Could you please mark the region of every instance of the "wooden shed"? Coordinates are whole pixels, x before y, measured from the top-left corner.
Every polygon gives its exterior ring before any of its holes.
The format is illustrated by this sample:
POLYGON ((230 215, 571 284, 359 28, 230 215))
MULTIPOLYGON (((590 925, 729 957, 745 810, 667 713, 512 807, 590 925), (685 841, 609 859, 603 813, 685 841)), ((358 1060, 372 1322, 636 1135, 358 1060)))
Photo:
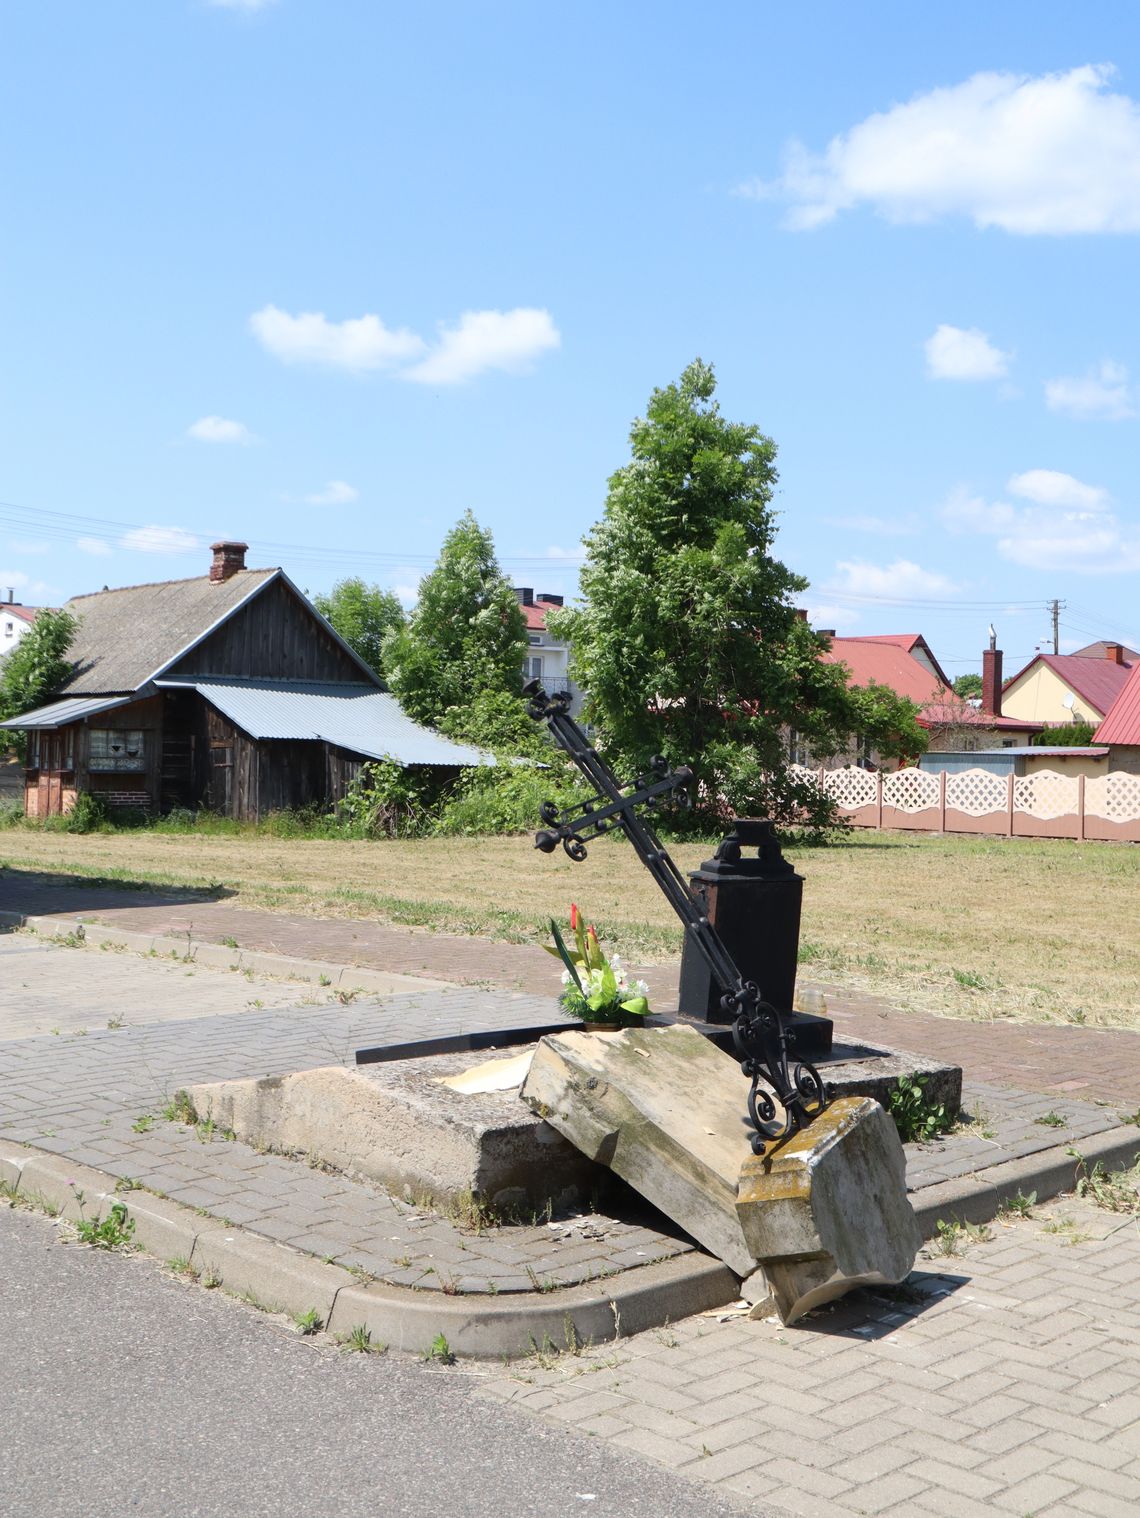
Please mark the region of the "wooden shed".
POLYGON ((108 590, 76 598, 65 608, 78 619, 71 674, 51 703, 13 718, 2 726, 26 730, 25 811, 39 818, 68 811, 81 791, 103 798, 110 805, 161 813, 176 807, 204 807, 236 819, 255 820, 274 810, 340 800, 362 762, 389 758, 401 764, 456 768, 493 760, 410 720, 374 673, 356 656, 281 569, 245 569, 246 544, 215 543, 209 576, 108 590))

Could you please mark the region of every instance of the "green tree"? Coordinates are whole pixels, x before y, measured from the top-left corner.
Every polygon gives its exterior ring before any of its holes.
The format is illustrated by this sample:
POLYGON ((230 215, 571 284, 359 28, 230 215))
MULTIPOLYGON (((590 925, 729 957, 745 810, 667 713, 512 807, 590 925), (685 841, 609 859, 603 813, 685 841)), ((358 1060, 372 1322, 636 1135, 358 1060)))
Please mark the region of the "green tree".
MULTIPOLYGON (((41 706, 63 682, 72 669, 66 653, 73 642, 77 626, 76 618, 66 611, 43 610, 39 612, 31 626, 14 648, 0 663, 0 720, 7 720, 41 706)), ((26 737, 20 731, 14 735, 15 744, 22 756, 26 737)))
POLYGON ((382 646, 387 635, 405 626, 404 611, 397 596, 359 578, 351 577, 337 582, 329 594, 319 594, 313 597, 313 604, 354 652, 380 677, 384 676, 382 646))
POLYGON ((832 808, 813 785, 791 775, 787 761, 787 730, 793 727, 814 753, 840 753, 856 733, 876 744, 902 725, 923 745, 912 715, 895 698, 884 713, 881 692, 858 697, 847 690, 845 667, 820 660, 829 643, 796 614, 792 598, 808 584, 773 556, 776 445, 753 426, 727 422, 714 400, 713 369, 697 359, 678 382, 652 392, 646 416, 633 422, 630 461, 611 476, 603 517, 586 538, 587 560, 581 578, 583 604, 548 615, 548 627, 571 644, 574 677, 587 693, 587 713, 608 756, 626 775, 640 771, 655 752, 694 767, 698 821, 708 827, 725 806, 787 822, 805 808, 817 823, 829 820, 832 808))
POLYGON ((952 688, 955 693, 962 698, 968 700, 981 697, 983 689, 982 676, 976 673, 969 673, 958 676, 953 682, 952 688))
POLYGON ((1041 733, 1032 738, 1031 743, 1036 746, 1057 747, 1084 747, 1093 743, 1097 725, 1081 721, 1074 721, 1067 724, 1048 727, 1041 733))
POLYGON ((525 619, 512 588, 499 569, 490 532, 481 528, 469 510, 446 536, 436 566, 421 583, 418 602, 405 626, 390 633, 384 642, 383 657, 388 684, 408 714, 416 720, 443 727, 455 737, 467 737, 469 713, 483 743, 489 740, 487 717, 497 696, 518 695, 527 643, 525 619))

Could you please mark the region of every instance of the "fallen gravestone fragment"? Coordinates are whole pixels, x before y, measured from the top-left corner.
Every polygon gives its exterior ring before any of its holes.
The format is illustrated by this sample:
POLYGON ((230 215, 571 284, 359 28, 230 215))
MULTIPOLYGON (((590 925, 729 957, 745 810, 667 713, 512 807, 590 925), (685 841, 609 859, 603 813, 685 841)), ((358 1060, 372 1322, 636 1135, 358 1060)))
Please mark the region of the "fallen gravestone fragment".
POLYGON ((788 1322, 857 1285, 899 1282, 909 1273, 922 1238, 905 1190, 905 1158, 890 1117, 870 1098, 840 1098, 806 1129, 762 1156, 752 1154, 745 1102, 750 1083, 738 1063, 692 1029, 677 1026, 615 1033, 569 1032, 542 1039, 521 1092, 529 1106, 586 1156, 610 1168, 747 1282, 748 1297, 788 1322))

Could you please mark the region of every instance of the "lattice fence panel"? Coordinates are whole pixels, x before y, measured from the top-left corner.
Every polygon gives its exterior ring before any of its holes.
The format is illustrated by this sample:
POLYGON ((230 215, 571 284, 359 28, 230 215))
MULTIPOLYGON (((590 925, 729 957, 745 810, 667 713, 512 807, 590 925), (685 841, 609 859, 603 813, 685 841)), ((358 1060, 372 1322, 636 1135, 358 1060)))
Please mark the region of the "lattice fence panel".
POLYGON ((1078 778, 1047 770, 1015 779, 1015 809, 1027 815, 1043 821, 1076 814, 1078 809, 1078 778))
POLYGON ((883 783, 883 803, 909 814, 916 813, 939 805, 940 789, 939 778, 936 774, 908 767, 885 776, 883 783))
POLYGON ((868 805, 875 805, 877 797, 877 784, 875 775, 856 767, 845 767, 827 772, 825 779, 827 792, 841 810, 853 811, 868 805))
POLYGON ((1095 816, 1117 823, 1125 823, 1140 820, 1140 776, 1121 772, 1112 772, 1106 775, 1086 780, 1085 791, 1085 814, 1095 816))
POLYGON ((946 799, 947 806, 972 817, 981 817, 997 812, 1005 812, 1007 805, 1007 783, 1006 778, 978 768, 972 768, 947 777, 946 799))

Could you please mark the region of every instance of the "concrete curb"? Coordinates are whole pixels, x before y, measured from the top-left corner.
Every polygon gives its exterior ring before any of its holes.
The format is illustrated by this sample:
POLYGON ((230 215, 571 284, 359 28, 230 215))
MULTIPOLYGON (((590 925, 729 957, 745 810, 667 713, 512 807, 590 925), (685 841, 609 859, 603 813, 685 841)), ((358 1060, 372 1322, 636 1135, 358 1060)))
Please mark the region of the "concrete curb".
MULTIPOLYGON (((1071 1151, 1076 1145, 1059 1145, 912 1192, 910 1197, 925 1240, 936 1234, 938 1220, 980 1223, 993 1219, 1003 1202, 1035 1192, 1039 1202, 1075 1189, 1078 1164, 1071 1151)), ((1110 1129, 1080 1141, 1079 1150, 1089 1172, 1099 1160, 1106 1170, 1130 1168, 1140 1157, 1140 1127, 1129 1125, 1110 1129)))
POLYGON ((115 1191, 119 1178, 32 1148, 0 1140, 0 1184, 60 1217, 79 1219, 77 1192, 82 1192, 83 1217, 97 1219, 120 1201, 135 1224, 133 1244, 163 1260, 179 1260, 224 1289, 267 1310, 298 1314, 315 1311, 331 1333, 345 1334, 362 1325, 379 1341, 407 1351, 426 1353, 442 1333, 453 1353, 474 1358, 518 1357, 541 1347, 572 1350, 587 1342, 604 1342, 733 1302, 740 1296, 737 1278, 718 1261, 700 1253, 647 1264, 594 1283, 542 1292, 454 1295, 374 1283, 364 1284, 346 1269, 141 1190, 115 1191))
POLYGON ((92 945, 108 944, 152 957, 170 958, 236 972, 251 971, 265 975, 311 983, 334 991, 347 990, 384 995, 454 988, 452 982, 325 961, 307 959, 257 950, 245 950, 207 941, 195 941, 190 935, 176 936, 155 935, 110 927, 78 917, 28 916, 12 911, 0 911, 0 927, 28 929, 48 941, 82 933, 85 942, 92 945))

